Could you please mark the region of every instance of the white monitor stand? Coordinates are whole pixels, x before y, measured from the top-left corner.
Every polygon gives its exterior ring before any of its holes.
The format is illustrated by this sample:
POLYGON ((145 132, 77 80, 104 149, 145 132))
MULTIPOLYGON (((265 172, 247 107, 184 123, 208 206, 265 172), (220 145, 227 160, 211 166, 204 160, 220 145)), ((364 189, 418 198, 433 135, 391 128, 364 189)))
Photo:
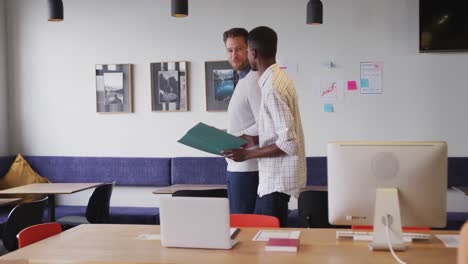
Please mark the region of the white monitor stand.
POLYGON ((394 251, 403 251, 407 249, 403 242, 400 209, 398 195, 398 188, 376 188, 376 196, 374 214, 374 224, 373 239, 369 246, 370 250, 390 250, 389 245, 390 243, 394 251), (387 224, 388 226, 388 235, 387 232, 387 224))

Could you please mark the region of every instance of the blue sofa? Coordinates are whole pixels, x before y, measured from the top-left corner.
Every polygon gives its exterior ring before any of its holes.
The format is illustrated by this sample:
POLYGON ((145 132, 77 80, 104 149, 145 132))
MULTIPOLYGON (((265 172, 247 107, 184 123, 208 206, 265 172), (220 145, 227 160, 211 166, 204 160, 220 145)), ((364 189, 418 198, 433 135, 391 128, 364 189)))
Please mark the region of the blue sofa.
MULTIPOLYGON (((39 174, 47 177, 53 182, 109 182, 116 181, 116 186, 149 186, 153 187, 166 186, 173 184, 226 184, 226 161, 220 157, 186 157, 164 158, 120 158, 98 157, 67 157, 45 156, 24 156, 30 164, 39 174)), ((159 208, 135 207, 116 207, 112 206, 110 210, 111 223, 152 224, 159 224, 159 208)), ((307 157, 307 185, 327 186, 327 162, 326 157, 307 157)), ((459 186, 468 185, 468 158, 448 158, 448 186, 459 186)), ((447 227, 451 229, 459 228, 464 221, 468 219, 468 213, 449 212, 447 216, 447 227)), ((56 218, 68 215, 85 215, 85 206, 58 206, 56 210, 56 218)), ((15 157, 0 158, 0 176, 5 175, 15 157)), ((301 226, 297 210, 292 210, 288 219, 290 226, 301 226)), ((0 212, 0 223, 6 219, 7 213, 0 212)))
MULTIPOLYGON (((44 156, 24 156, 33 169, 53 182, 111 182, 115 181, 117 186, 167 186, 171 184, 171 158, 119 158, 97 157, 66 157, 44 156)), ((110 219, 112 223, 133 224, 159 224, 159 209, 154 207, 153 208, 143 207, 118 207, 112 206, 110 210, 110 219)), ((85 215, 86 206, 75 206, 61 205, 56 207, 56 219, 69 215, 85 215)), ((0 175, 5 175, 14 160, 14 157, 0 158, 0 175)), ((4 213, 0 211, 0 222, 5 222, 9 208, 3 208, 4 213)), ((47 210, 43 219, 48 219, 47 210)))

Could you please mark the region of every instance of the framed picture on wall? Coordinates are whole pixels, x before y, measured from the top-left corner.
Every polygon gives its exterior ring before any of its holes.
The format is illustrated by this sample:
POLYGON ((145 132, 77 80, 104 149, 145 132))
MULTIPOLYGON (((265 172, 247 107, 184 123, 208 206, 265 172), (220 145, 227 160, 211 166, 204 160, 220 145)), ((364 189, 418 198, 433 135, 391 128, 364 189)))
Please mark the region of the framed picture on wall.
POLYGON ((188 111, 188 62, 184 61, 180 61, 178 62, 166 62, 150 63, 151 77, 151 87, 152 111, 188 111))
POLYGON ((96 84, 96 107, 98 113, 118 113, 133 112, 133 87, 132 64, 95 64, 96 84))
POLYGON ((206 92, 206 111, 226 111, 230 100, 233 93, 238 80, 238 76, 236 71, 232 68, 228 61, 209 61, 205 63, 205 70, 206 92))

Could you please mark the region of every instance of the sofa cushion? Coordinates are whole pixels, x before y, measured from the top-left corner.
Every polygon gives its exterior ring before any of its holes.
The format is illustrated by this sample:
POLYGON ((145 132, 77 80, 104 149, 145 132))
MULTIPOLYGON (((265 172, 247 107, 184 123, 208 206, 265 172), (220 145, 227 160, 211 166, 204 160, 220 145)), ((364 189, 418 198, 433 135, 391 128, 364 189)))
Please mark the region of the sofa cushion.
POLYGON ((308 157, 306 158, 307 166, 307 185, 322 186, 326 186, 327 184, 327 158, 325 157, 308 157))
POLYGON ((171 158, 119 158, 97 157, 71 157, 49 156, 26 156, 26 158, 33 168, 42 175, 46 176, 53 182, 67 183, 68 182, 111 182, 116 181, 116 185, 141 186, 166 186, 170 185, 170 168, 171 158))
MULTIPOLYGON (((86 206, 56 206, 55 210, 56 218, 57 219, 61 218, 61 217, 73 215, 85 216, 86 206)), ((9 213, 13 208, 14 207, 8 206, 3 206, 5 207, 0 207, 0 223, 4 223, 7 221, 9 213)), ((48 207, 44 210, 43 221, 45 222, 49 222, 48 211, 48 207)))
POLYGON ((159 225, 159 208, 151 207, 120 207, 112 206, 110 209, 110 222, 114 224, 152 224, 159 225))
MULTIPOLYGON (((115 224, 159 224, 159 208, 151 207, 119 207, 111 206, 110 211, 110 223, 115 224)), ((68 216, 75 216, 86 217, 86 206, 64 205, 60 205, 55 208, 56 218, 57 219, 68 216)), ((45 210, 43 220, 44 218, 44 222, 48 222, 48 210, 45 210)), ((8 212, 5 217, 5 222, 8 214, 8 212)), ((1 213, 0 218, 1 220, 1 213)))
POLYGON ((224 158, 219 157, 178 157, 172 159, 171 170, 171 174, 172 184, 226 184, 226 174, 227 164, 224 158))
MULTIPOLYGON (((31 168, 27 161, 23 158, 21 154, 18 154, 6 175, 0 179, 0 190, 2 190, 17 187, 34 183, 47 183, 49 182, 47 178, 41 176, 31 168)), ((45 196, 42 195, 32 194, 4 194, 0 196, 0 197, 5 198, 22 198, 22 200, 14 204, 22 203, 26 203, 41 199, 45 196)))
MULTIPOLYGON (((55 219, 59 219, 66 216, 85 216, 86 214, 86 206, 65 205, 60 205, 55 207, 55 219)), ((49 222, 48 210, 48 206, 45 210, 43 217, 44 222, 49 222)))
POLYGON ((468 212, 448 212, 447 215, 447 224, 445 229, 452 230, 460 230, 463 225, 467 220, 468 222, 468 212))
POLYGON ((15 157, 13 156, 9 156, 5 157, 0 157, 0 177, 4 177, 8 171, 15 159, 15 157))
POLYGON ((0 208, 0 223, 5 223, 7 221, 8 217, 8 216, 10 212, 13 208, 14 207, 8 206, 3 206, 1 207, 0 208))
POLYGON ((468 186, 468 176, 467 178, 468 170, 468 157, 451 157, 449 158, 448 159, 448 187, 455 186, 468 186))

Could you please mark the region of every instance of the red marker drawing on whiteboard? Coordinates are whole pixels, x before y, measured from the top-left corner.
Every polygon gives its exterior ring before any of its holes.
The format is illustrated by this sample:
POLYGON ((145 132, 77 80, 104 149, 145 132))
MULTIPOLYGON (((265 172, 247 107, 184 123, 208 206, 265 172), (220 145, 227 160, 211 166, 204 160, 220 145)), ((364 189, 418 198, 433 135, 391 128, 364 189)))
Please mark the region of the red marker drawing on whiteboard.
POLYGON ((328 89, 327 89, 323 91, 322 92, 321 96, 326 96, 324 95, 330 94, 335 90, 336 86, 336 82, 333 82, 328 89))

